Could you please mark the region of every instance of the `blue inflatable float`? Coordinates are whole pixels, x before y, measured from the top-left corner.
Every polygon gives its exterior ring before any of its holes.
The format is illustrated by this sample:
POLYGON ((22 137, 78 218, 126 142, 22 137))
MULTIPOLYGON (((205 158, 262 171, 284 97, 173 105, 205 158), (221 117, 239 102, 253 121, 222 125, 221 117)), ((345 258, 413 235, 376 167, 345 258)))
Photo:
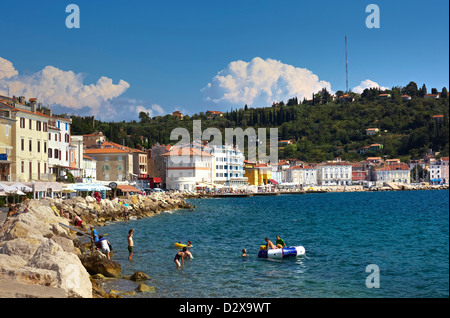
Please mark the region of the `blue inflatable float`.
POLYGON ((305 248, 302 246, 295 246, 291 247, 278 249, 260 250, 258 253, 258 258, 265 258, 278 259, 290 257, 296 257, 301 256, 305 254, 305 248))

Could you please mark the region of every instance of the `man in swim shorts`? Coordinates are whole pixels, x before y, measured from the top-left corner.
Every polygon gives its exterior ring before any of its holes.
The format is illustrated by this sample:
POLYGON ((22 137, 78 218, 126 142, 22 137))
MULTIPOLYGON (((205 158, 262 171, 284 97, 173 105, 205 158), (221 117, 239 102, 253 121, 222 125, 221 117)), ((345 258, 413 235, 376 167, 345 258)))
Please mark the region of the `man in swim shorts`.
POLYGON ((128 247, 129 255, 128 260, 131 260, 133 256, 134 246, 133 238, 132 237, 134 233, 134 229, 130 229, 128 233, 128 238, 127 236, 128 243, 128 247))
POLYGON ((287 247, 283 239, 282 240, 278 234, 276 237, 276 248, 284 248, 282 247, 286 248, 287 247))

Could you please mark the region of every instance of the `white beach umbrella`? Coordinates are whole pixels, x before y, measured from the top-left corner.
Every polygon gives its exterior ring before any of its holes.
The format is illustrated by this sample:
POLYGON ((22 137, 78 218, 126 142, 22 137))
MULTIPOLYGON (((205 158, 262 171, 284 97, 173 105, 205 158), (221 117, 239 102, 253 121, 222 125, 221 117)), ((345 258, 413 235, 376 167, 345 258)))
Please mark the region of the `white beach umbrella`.
POLYGON ((18 182, 19 183, 15 183, 10 187, 12 187, 16 189, 20 190, 24 192, 32 192, 33 190, 32 188, 23 184, 18 182))
POLYGON ((15 190, 16 190, 16 189, 12 187, 5 184, 0 183, 0 192, 11 193, 15 190))

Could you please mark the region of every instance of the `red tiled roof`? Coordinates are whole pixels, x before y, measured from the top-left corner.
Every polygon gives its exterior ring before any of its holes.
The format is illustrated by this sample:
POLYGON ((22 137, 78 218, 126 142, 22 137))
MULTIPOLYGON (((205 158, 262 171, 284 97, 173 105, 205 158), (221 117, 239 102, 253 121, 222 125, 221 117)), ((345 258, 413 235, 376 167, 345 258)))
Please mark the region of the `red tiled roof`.
POLYGON ((90 154, 115 153, 130 153, 127 151, 115 148, 86 148, 88 149, 84 149, 84 151, 86 154, 90 154))
POLYGON ((178 147, 178 149, 176 148, 171 148, 169 152, 167 153, 162 154, 162 156, 169 156, 173 155, 178 156, 182 156, 186 155, 193 156, 208 156, 212 157, 212 155, 208 153, 202 151, 198 149, 190 147, 178 147), (186 150, 187 150, 190 152, 185 154, 186 150))
POLYGON ((409 168, 407 164, 405 163, 395 163, 397 164, 393 164, 387 165, 381 168, 377 169, 377 171, 386 171, 403 170, 408 170, 409 172, 409 168))

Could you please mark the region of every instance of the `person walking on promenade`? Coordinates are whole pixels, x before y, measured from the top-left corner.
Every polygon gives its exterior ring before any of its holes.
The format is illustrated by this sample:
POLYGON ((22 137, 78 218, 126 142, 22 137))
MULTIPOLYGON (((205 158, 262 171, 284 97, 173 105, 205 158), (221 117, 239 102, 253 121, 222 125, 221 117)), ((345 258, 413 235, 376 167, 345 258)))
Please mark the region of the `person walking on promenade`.
POLYGON ((134 229, 130 229, 128 233, 127 242, 128 240, 128 247, 129 255, 128 260, 132 260, 134 248, 134 244, 133 239, 134 229))

